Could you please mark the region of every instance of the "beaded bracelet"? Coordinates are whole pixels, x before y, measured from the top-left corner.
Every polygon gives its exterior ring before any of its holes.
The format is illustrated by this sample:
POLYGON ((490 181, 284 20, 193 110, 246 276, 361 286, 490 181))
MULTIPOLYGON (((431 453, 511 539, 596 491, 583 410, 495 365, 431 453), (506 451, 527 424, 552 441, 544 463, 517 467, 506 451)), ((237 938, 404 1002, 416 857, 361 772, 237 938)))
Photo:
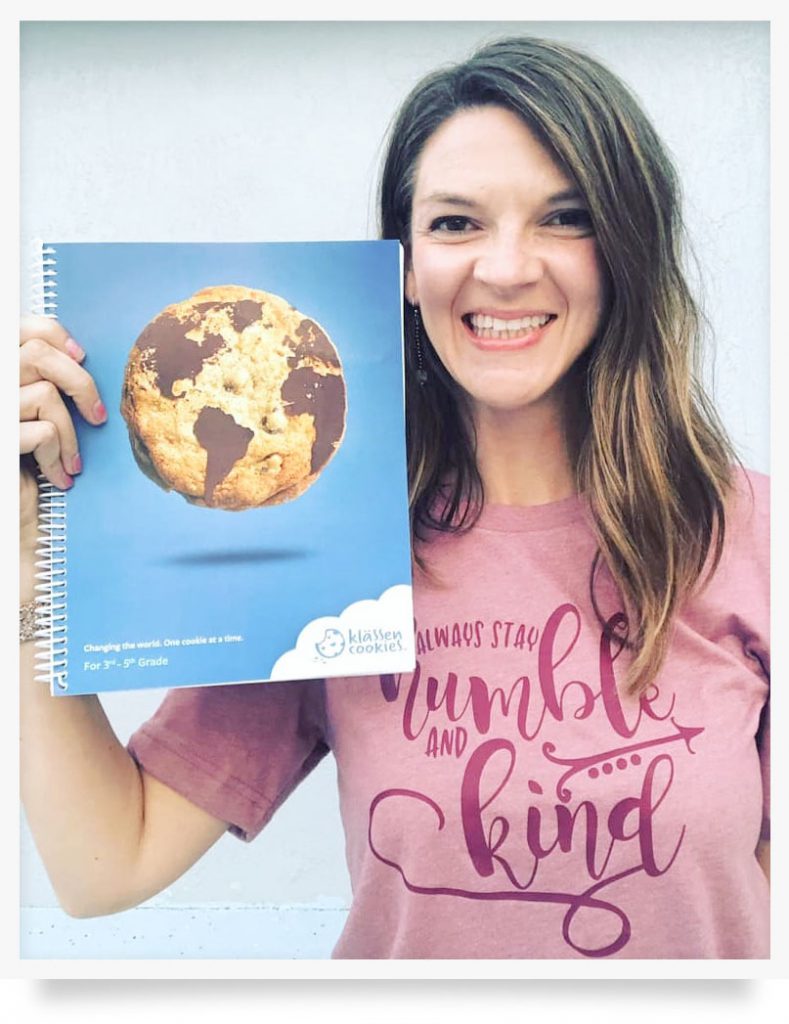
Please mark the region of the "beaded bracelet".
POLYGON ((21 605, 19 610, 20 614, 19 634, 20 642, 24 642, 35 639, 37 628, 37 618, 36 614, 37 608, 35 598, 21 605))

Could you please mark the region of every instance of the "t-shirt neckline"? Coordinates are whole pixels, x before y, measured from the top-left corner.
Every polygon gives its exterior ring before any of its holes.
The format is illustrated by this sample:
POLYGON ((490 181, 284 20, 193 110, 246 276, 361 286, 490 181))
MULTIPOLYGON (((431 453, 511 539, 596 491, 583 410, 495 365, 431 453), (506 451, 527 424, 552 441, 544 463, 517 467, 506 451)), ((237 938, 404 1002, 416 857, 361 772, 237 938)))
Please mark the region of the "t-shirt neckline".
POLYGON ((522 506, 486 503, 474 528, 479 529, 504 532, 525 532, 552 529, 586 522, 589 514, 589 499, 583 494, 575 494, 566 498, 538 505, 522 506))

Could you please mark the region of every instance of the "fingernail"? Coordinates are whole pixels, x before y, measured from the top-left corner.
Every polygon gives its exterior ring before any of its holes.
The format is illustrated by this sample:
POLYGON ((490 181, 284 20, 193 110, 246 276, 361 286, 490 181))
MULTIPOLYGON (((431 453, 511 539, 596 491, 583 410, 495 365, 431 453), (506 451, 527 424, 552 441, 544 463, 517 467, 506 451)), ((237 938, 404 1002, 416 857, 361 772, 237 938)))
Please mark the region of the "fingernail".
POLYGON ((63 472, 63 479, 64 483, 60 485, 61 489, 66 490, 72 487, 74 482, 72 478, 67 474, 63 472))
POLYGON ((71 461, 71 470, 72 474, 76 475, 82 472, 82 462, 80 454, 76 454, 71 461))
POLYGON ((94 404, 92 412, 94 419, 99 423, 103 423, 107 418, 107 411, 105 405, 100 400, 94 404))
POLYGON ((68 354, 76 361, 80 361, 84 358, 85 354, 84 350, 70 337, 65 341, 65 348, 68 354))

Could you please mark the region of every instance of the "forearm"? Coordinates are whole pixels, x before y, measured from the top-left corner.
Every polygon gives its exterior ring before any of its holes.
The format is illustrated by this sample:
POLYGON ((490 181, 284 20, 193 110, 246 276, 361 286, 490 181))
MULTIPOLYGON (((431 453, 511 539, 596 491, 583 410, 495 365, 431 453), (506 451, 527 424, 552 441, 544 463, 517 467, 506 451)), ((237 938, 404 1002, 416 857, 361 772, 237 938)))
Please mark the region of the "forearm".
MULTIPOLYGON (((22 798, 28 822, 55 891, 65 910, 76 916, 91 916, 119 909, 133 901, 134 864, 139 850, 144 815, 141 782, 137 766, 115 735, 97 697, 91 696, 52 697, 46 684, 35 680, 35 645, 28 640, 20 649, 20 774, 22 798)), ((33 597, 32 566, 23 562, 20 595, 22 602, 33 597)))

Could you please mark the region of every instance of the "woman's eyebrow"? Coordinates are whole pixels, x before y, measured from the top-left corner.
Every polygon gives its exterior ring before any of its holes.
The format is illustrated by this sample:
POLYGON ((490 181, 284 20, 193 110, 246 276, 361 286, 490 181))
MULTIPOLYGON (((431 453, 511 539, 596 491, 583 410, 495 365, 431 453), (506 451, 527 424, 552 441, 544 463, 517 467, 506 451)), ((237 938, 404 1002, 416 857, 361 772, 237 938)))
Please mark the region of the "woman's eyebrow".
POLYGON ((478 204, 471 199, 457 194, 440 192, 434 192, 420 199, 416 205, 425 205, 431 203, 439 203, 467 208, 476 206, 478 204))
POLYGON ((584 196, 576 189, 571 187, 557 193, 553 194, 546 199, 546 204, 551 204, 568 201, 584 201, 584 196))
MULTIPOLYGON (((435 203, 466 208, 472 208, 478 205, 476 201, 458 194, 442 192, 433 192, 421 198, 415 205, 420 206, 435 203)), ((545 205, 552 205, 563 202, 571 201, 584 202, 584 197, 577 189, 570 187, 546 197, 544 201, 545 205)))

